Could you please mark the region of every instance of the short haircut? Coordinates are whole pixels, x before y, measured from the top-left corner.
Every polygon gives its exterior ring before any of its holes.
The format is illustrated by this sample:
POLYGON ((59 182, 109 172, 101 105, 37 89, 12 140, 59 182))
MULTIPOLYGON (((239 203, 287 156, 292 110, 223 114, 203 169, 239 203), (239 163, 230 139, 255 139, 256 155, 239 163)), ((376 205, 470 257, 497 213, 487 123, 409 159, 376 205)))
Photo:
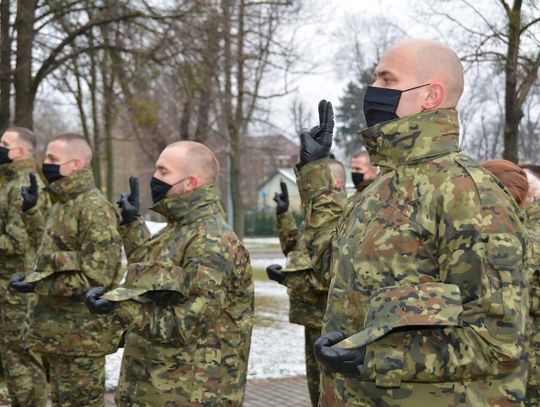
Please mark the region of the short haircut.
POLYGON ((197 175, 201 180, 203 185, 215 183, 219 173, 219 163, 213 151, 203 144, 198 142, 190 141, 178 141, 167 146, 166 148, 180 148, 182 152, 180 154, 185 155, 186 159, 182 160, 181 164, 185 172, 192 175, 197 175))
POLYGON ((90 163, 92 159, 92 149, 85 137, 79 134, 75 133, 66 133, 54 137, 50 140, 49 144, 57 141, 61 141, 65 142, 68 147, 70 155, 74 158, 82 159, 85 165, 90 163))
POLYGON ((346 175, 344 166, 340 161, 333 159, 329 159, 328 164, 336 183, 341 183, 339 184, 345 185, 346 181, 346 175))
POLYGON ((367 158, 368 162, 370 161, 369 153, 368 152, 364 150, 361 150, 356 152, 352 155, 352 159, 362 157, 367 158))
POLYGON ((513 197, 519 206, 522 206, 526 199, 529 188, 529 183, 525 171, 515 164, 509 161, 501 159, 487 161, 481 164, 483 168, 484 168, 490 172, 503 184, 513 197))
POLYGON ((34 133, 30 129, 23 127, 13 126, 5 130, 5 132, 12 132, 17 134, 19 140, 21 140, 29 146, 29 150, 35 150, 37 142, 37 139, 34 133))

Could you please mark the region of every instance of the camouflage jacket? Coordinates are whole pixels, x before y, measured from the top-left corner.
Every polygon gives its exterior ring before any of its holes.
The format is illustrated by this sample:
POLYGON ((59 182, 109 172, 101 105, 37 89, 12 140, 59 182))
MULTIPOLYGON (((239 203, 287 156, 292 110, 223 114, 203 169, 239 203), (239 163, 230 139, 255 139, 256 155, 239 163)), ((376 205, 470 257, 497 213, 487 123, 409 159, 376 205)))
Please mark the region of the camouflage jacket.
MULTIPOLYGON (((35 261, 38 240, 34 231, 38 226, 43 227, 43 225, 31 225, 27 230, 21 209, 22 202, 21 187, 29 185, 29 174, 36 171, 34 159, 24 159, 11 163, 1 165, 5 183, 0 188, 0 302, 7 302, 13 304, 26 304, 29 298, 8 288, 9 279, 17 272, 27 273, 31 270, 35 261)), ((34 210, 38 213, 45 213, 49 205, 48 197, 44 195, 39 197, 38 201, 34 210)), ((42 188, 42 183, 38 176, 38 185, 42 188)))
MULTIPOLYGON (((164 198, 151 208, 166 217, 169 224, 152 238, 142 219, 123 226, 121 230, 129 263, 126 281, 121 287, 105 294, 104 298, 114 301, 123 301, 116 309, 116 317, 128 325, 124 355, 175 364, 176 370, 169 375, 162 375, 162 380, 176 387, 174 400, 180 405, 193 405, 218 403, 242 405, 246 377, 254 309, 254 289, 249 254, 225 220, 221 203, 213 185, 207 185, 183 196, 164 198)), ((157 366, 153 361, 147 368, 154 377, 150 365, 157 366)))
MULTIPOLYGON (((116 287, 121 277, 121 256, 122 244, 118 229, 118 219, 114 208, 95 186, 91 169, 87 168, 50 184, 46 188, 58 201, 53 205, 48 213, 34 271, 27 276, 27 281, 36 282, 35 291, 39 296, 38 303, 34 312, 34 324, 31 336, 40 352, 73 355, 98 356, 116 351, 121 332, 113 325, 112 317, 91 314, 84 303, 84 293, 93 286, 116 287)), ((32 216, 34 209, 30 209, 28 216, 32 216)))
MULTIPOLYGON (((290 303, 289 308, 289 322, 320 329, 326 306, 326 301, 328 292, 327 285, 325 286, 321 279, 316 276, 312 268, 302 269, 295 265, 291 264, 287 264, 285 271, 288 271, 286 277, 283 281, 282 284, 288 287, 288 291, 290 303), (298 271, 286 270, 292 268, 298 271)), ((286 212, 277 216, 277 226, 280 242, 284 255, 287 256, 294 251, 299 252, 298 255, 306 257, 306 263, 310 265, 309 254, 305 245, 304 236, 305 228, 303 224, 298 229, 293 218, 289 212, 286 212)))
POLYGON ((540 202, 537 201, 525 207, 526 219, 526 226, 529 238, 531 250, 530 251, 531 255, 528 279, 529 287, 530 291, 531 307, 530 313, 531 317, 531 339, 529 351, 529 374, 528 385, 540 389, 540 202))
POLYGON ((531 310, 531 315, 540 317, 540 202, 537 201, 525 207, 526 219, 525 223, 531 246, 530 272, 528 277, 528 281, 530 286, 531 310))
POLYGON ((324 160, 303 166, 298 172, 298 182, 306 215, 308 239, 311 243, 312 262, 315 269, 331 268, 333 276, 322 331, 340 331, 349 337, 338 345, 347 348, 366 347, 364 363, 357 377, 334 376, 337 397, 342 401, 370 400, 376 406, 393 401, 389 387, 407 386, 407 394, 414 398, 415 383, 439 383, 441 395, 451 387, 458 400, 473 400, 481 405, 495 405, 494 400, 512 404, 524 391, 524 351, 528 298, 527 290, 522 289, 527 267, 526 233, 519 219, 519 211, 514 202, 477 163, 458 152, 458 114, 452 108, 426 112, 373 126, 361 134, 373 162, 383 170, 371 186, 345 207, 343 201, 336 197, 334 184, 324 160))

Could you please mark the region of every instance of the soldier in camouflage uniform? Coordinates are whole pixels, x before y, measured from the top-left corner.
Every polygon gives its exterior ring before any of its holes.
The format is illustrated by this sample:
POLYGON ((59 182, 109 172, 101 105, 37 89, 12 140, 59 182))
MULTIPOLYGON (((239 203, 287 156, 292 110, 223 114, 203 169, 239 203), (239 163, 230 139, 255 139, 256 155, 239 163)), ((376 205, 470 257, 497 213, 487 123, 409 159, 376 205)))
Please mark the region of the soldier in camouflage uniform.
POLYGON ((351 164, 351 177, 356 190, 356 195, 360 194, 365 188, 371 184, 377 175, 377 168, 371 164, 369 155, 367 151, 359 151, 352 155, 351 164))
POLYGON ((528 174, 517 165, 507 160, 498 159, 484 162, 481 166, 493 174, 504 186, 520 207, 524 209, 525 215, 525 224, 530 244, 530 258, 527 278, 530 294, 530 321, 529 374, 527 388, 527 405, 533 407, 539 406, 540 400, 540 302, 540 228, 540 206, 534 195, 532 185, 534 175, 528 174))
POLYGON ((316 353, 324 368, 321 399, 321 406, 518 406, 524 404, 526 378, 525 343, 529 293, 523 287, 527 265, 527 239, 516 204, 478 163, 458 152, 458 119, 455 107, 463 90, 462 65, 453 51, 439 43, 415 40, 401 43, 387 51, 378 65, 375 86, 367 89, 363 107, 370 127, 360 134, 373 162, 382 168, 381 174, 359 197, 347 205, 339 198, 325 158, 332 144, 333 116, 331 104, 323 100, 319 106, 321 125, 302 133, 298 182, 305 211, 308 243, 314 270, 330 268, 333 276, 323 326, 324 335, 315 342, 316 353))
MULTIPOLYGON (((54 138, 48 145, 43 170, 48 183, 47 190, 57 201, 49 211, 34 271, 27 276, 13 276, 11 286, 22 293, 35 292, 38 296, 31 337, 38 351, 46 356, 50 364, 52 402, 54 406, 73 407, 104 405, 105 355, 116 351, 121 332, 110 316, 100 316, 90 313, 84 302, 84 293, 90 288, 98 284, 111 288, 115 287, 120 279, 122 242, 118 230, 118 221, 115 209, 95 187, 91 165, 92 149, 81 135, 66 134, 54 138)), ((38 190, 25 197, 25 201, 35 199, 38 190)), ((28 217, 36 216, 35 207, 28 210, 28 217)))
MULTIPOLYGON (((287 287, 289 298, 289 322, 305 326, 305 352, 306 374, 309 392, 312 405, 317 406, 319 398, 320 368, 314 354, 314 342, 321 334, 322 321, 325 309, 328 292, 328 279, 314 273, 304 239, 305 226, 303 222, 298 229, 292 215, 288 210, 289 206, 288 191, 285 183, 281 181, 281 193, 275 195, 278 233, 283 254, 287 257, 287 266, 283 270, 279 264, 269 265, 266 270, 269 278, 287 287)), ((336 170, 332 173, 344 195, 345 173, 342 164, 334 160, 333 165, 336 170)))
POLYGON ((540 166, 536 165, 523 165, 529 184, 528 204, 524 208, 526 219, 525 223, 531 244, 531 256, 530 267, 531 273, 528 280, 530 285, 531 309, 530 313, 531 317, 532 329, 530 353, 529 360, 529 377, 527 391, 528 406, 540 406, 540 166))
POLYGON ((218 163, 213 153, 201 143, 182 141, 169 146, 160 154, 151 184, 154 211, 164 216, 168 223, 162 231, 152 238, 139 213, 139 193, 135 177, 131 179, 131 194, 122 196, 119 203, 122 209, 122 223, 121 230, 128 259, 128 272, 125 283, 117 289, 104 294, 104 289, 98 286, 87 293, 88 307, 97 313, 111 313, 128 329, 116 400, 118 406, 241 406, 244 398, 254 308, 253 285, 249 254, 225 220, 223 210, 214 183, 218 173, 218 163))
MULTIPOLYGON (((2 332, 1 352, 7 387, 10 395, 12 406, 46 406, 47 388, 46 376, 40 356, 30 347, 27 336, 29 327, 29 319, 37 298, 33 295, 22 295, 9 288, 9 279, 16 272, 29 273, 34 263, 38 243, 36 237, 26 230, 21 213, 22 207, 21 188, 28 184, 30 174, 36 171, 34 157, 36 137, 29 129, 14 127, 7 129, 0 141, 0 166, 6 182, 0 186, 0 271, 0 328, 2 332)), ((47 196, 42 196, 36 206, 36 211, 42 213, 47 210, 49 203, 47 196)))

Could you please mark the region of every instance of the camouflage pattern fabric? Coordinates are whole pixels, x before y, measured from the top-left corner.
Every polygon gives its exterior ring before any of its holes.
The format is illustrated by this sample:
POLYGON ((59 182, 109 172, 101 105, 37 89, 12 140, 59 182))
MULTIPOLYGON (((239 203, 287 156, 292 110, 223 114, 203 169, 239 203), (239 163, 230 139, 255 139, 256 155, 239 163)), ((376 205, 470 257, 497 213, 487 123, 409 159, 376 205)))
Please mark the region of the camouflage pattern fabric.
POLYGON ((330 269, 332 279, 322 332, 340 331, 347 335, 349 347, 367 345, 364 363, 355 377, 341 374, 323 374, 321 406, 357 405, 382 407, 389 406, 451 405, 456 406, 519 406, 525 403, 526 363, 525 340, 528 309, 528 292, 523 288, 527 263, 527 237, 515 203, 477 163, 458 152, 458 118, 455 109, 440 109, 372 126, 361 134, 373 163, 382 167, 382 173, 360 196, 346 204, 338 197, 326 160, 320 160, 297 169, 298 183, 306 215, 307 233, 314 270, 330 269), (418 318, 427 304, 422 293, 415 294, 420 300, 410 304, 395 290, 422 287, 427 284, 444 285, 434 289, 440 293, 437 307, 452 307, 451 312, 418 318), (366 326, 366 315, 378 315, 385 310, 402 316, 388 315, 388 333, 383 336, 369 334, 373 326, 366 326), (391 287, 393 291, 390 295, 400 307, 377 309, 384 303, 372 302, 372 293, 391 287), (457 286, 463 311, 458 311, 457 292, 452 286, 457 286), (417 318, 420 325, 406 323, 417 318))
POLYGON ((288 287, 289 303, 289 322, 315 328, 320 330, 322 326, 322 321, 326 307, 327 287, 313 271, 303 236, 305 229, 303 223, 298 230, 289 211, 277 216, 277 226, 281 247, 286 249, 282 251, 287 257, 287 264, 283 271, 287 273, 282 284, 288 287), (297 235, 294 237, 295 230, 297 235))
POLYGON ((224 219, 223 210, 214 186, 207 185, 181 197, 168 197, 155 204, 152 209, 166 217, 169 224, 159 233, 151 238, 142 219, 120 227, 129 263, 127 279, 121 287, 105 294, 104 298, 120 302, 114 310, 115 318, 125 324, 128 330, 116 400, 118 406, 241 406, 244 398, 254 308, 253 283, 249 254, 224 219))
POLYGON ((289 211, 277 216, 277 228, 283 253, 287 256, 287 266, 283 270, 287 274, 282 284, 288 287, 289 303, 289 322, 305 325, 305 353, 306 375, 312 406, 317 406, 320 394, 319 390, 320 378, 320 367, 314 353, 314 341, 320 336, 323 318, 327 300, 327 286, 314 274, 305 244, 304 237, 305 227, 303 223, 298 229, 289 211))
POLYGON ((59 354, 49 355, 51 378, 51 400, 53 406, 64 407, 85 407, 104 406, 105 368, 105 357, 88 357, 64 356, 59 354))
POLYGON ((527 390, 527 398, 529 406, 536 406, 540 405, 540 202, 537 201, 525 207, 526 217, 526 227, 531 245, 531 255, 528 279, 530 290, 531 305, 530 316, 532 329, 529 353, 529 376, 527 390))
MULTIPOLYGON (((95 187, 91 168, 87 168, 50 184, 46 188, 57 200, 48 213, 34 271, 28 275, 26 280, 36 282, 35 291, 38 295, 38 302, 34 310, 34 319, 30 336, 32 342, 40 353, 45 354, 51 365, 51 384, 61 393, 72 393, 78 404, 71 405, 93 405, 94 391, 90 384, 88 392, 77 389, 81 383, 92 383, 91 375, 98 377, 104 373, 95 373, 104 367, 104 355, 116 351, 122 330, 110 316, 92 314, 85 305, 84 294, 89 288, 98 285, 114 288, 119 283, 122 242, 117 228, 118 220, 115 209, 95 187), (63 364, 70 364, 65 375, 63 368, 53 364, 63 357, 63 364), (85 366, 85 370, 76 371, 78 365, 85 366), (79 363, 77 358, 82 358, 83 362, 79 363)), ((29 221, 35 215, 32 208, 27 215, 29 221)), ((60 397, 57 406, 66 406, 60 397)), ((99 390, 104 393, 104 385, 99 390)))
MULTIPOLYGON (((41 359, 28 343, 29 320, 37 299, 36 295, 24 295, 11 290, 8 283, 12 275, 18 272, 27 273, 33 267, 38 242, 33 234, 34 230, 27 230, 21 214, 22 197, 20 188, 29 184, 29 174, 36 171, 34 159, 24 159, 11 163, 1 165, 4 182, 0 187, 0 325, 2 333, 0 345, 6 383, 13 406, 45 406, 47 394, 46 378, 41 359)), ((43 213, 47 210, 49 203, 47 196, 41 196, 34 210, 38 213, 43 213)))
POLYGON ((32 337, 40 352, 66 355, 89 356, 103 356, 116 350, 120 334, 111 317, 91 314, 84 302, 84 293, 93 286, 116 287, 121 278, 120 267, 122 242, 117 227, 118 221, 115 209, 95 187, 90 167, 68 176, 50 184, 47 188, 59 201, 52 206, 48 215, 42 241, 38 253, 35 269, 25 280, 36 282, 35 291, 39 296, 38 303, 35 309, 35 327, 32 331, 32 337))
POLYGON ((314 342, 321 334, 321 329, 305 326, 304 329, 305 340, 304 347, 305 353, 306 375, 311 404, 314 407, 318 405, 320 394, 320 379, 321 367, 316 357, 314 349, 314 342))

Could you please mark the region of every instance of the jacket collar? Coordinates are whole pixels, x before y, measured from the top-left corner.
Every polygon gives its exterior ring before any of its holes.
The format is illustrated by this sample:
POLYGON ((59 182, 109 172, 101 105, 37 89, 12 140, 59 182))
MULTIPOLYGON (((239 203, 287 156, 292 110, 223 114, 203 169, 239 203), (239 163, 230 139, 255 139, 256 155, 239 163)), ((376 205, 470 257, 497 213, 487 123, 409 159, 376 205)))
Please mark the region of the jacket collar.
POLYGON ((179 197, 177 196, 167 197, 154 204, 150 209, 164 216, 169 221, 178 221, 185 224, 209 215, 222 211, 221 203, 215 187, 212 183, 201 187, 191 192, 179 197))
POLYGON ((428 111, 387 122, 377 124, 361 132, 359 136, 368 150, 373 164, 392 169, 402 164, 419 162, 458 151, 459 133, 458 115, 456 109, 441 109, 428 111))
POLYGON ((91 168, 87 167, 68 176, 60 179, 47 185, 46 190, 53 194, 55 196, 61 201, 66 201, 74 198, 82 193, 95 188, 95 183, 93 173, 91 168))
POLYGON ((37 172, 36 171, 35 161, 31 157, 26 159, 19 160, 6 164, 0 165, 1 170, 3 175, 6 176, 8 182, 14 177, 21 173, 37 172))

